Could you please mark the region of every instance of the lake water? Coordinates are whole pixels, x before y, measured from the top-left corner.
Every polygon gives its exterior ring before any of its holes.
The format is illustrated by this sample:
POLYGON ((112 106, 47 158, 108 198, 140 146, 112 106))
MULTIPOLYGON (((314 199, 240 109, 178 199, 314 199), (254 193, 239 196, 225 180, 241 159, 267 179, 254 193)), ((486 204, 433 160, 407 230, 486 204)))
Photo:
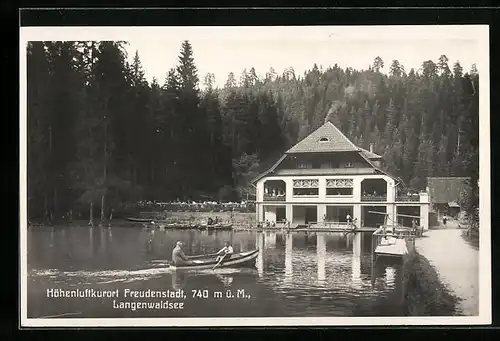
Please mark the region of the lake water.
POLYGON ((404 315, 401 264, 378 262, 372 269, 371 252, 371 234, 316 233, 256 232, 152 230, 135 227, 90 228, 86 226, 32 228, 28 230, 28 283, 27 290, 29 318, 51 317, 75 318, 88 317, 96 318, 117 317, 255 317, 398 316, 404 315), (172 272, 167 269, 166 262, 170 260, 173 246, 177 240, 183 240, 185 253, 191 255, 215 252, 222 247, 225 240, 230 241, 236 252, 260 248, 255 268, 172 272), (62 298, 48 297, 49 289, 82 290, 86 289, 118 291, 118 298, 62 298), (186 298, 123 298, 126 289, 141 291, 151 290, 175 293, 181 288, 186 298), (183 303, 182 309, 178 309, 148 305, 133 310, 131 305, 124 308, 123 302, 145 302, 154 303, 159 302, 183 303), (224 297, 214 297, 219 291, 224 297))

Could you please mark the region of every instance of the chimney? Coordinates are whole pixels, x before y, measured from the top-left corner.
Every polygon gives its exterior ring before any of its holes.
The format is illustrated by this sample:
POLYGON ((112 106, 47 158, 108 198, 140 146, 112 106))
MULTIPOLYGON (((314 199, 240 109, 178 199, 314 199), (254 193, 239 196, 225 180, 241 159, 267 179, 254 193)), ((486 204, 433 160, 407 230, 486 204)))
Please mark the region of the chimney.
POLYGON ((370 143, 369 147, 369 151, 372 153, 374 153, 373 148, 374 147, 373 143, 370 143))

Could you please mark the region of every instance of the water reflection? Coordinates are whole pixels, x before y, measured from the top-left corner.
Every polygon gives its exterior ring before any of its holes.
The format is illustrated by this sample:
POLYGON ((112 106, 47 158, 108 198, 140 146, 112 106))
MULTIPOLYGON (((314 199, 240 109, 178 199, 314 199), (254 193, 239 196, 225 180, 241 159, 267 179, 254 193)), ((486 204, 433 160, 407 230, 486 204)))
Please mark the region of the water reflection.
POLYGON ((358 288, 362 285, 361 274, 361 266, 362 244, 362 233, 355 233, 352 238, 352 259, 351 263, 352 273, 352 280, 353 286, 358 288))
POLYGON ((221 281, 225 288, 227 288, 231 287, 232 284, 234 279, 232 276, 216 274, 215 276, 221 281))
POLYGON ((325 284, 326 275, 326 271, 325 267, 326 265, 326 239, 324 234, 318 234, 317 237, 317 274, 318 284, 323 285, 325 284))
POLYGON ((256 246, 259 250, 259 253, 257 258, 256 263, 257 268, 259 277, 262 277, 264 272, 264 255, 265 251, 264 242, 264 234, 260 233, 257 233, 256 238, 256 246))
POLYGON ((171 272, 170 277, 171 275, 172 287, 173 289, 178 290, 184 288, 186 279, 186 274, 182 272, 178 272, 174 271, 175 272, 171 272))
POLYGON ((266 231, 265 238, 265 247, 268 248, 272 248, 276 247, 276 236, 277 236, 276 232, 270 231, 266 231))
POLYGON ((393 267, 389 266, 385 268, 385 282, 387 286, 391 288, 395 286, 396 272, 396 271, 393 267))
POLYGON ((51 227, 50 232, 50 247, 53 247, 54 245, 54 227, 51 227))
POLYGON ((100 229, 100 246, 101 252, 105 251, 107 247, 107 243, 106 238, 107 240, 107 234, 105 230, 104 229, 100 229))
POLYGON ((93 236, 94 228, 90 227, 88 228, 89 232, 89 248, 90 256, 93 256, 94 254, 94 243, 93 236))
POLYGON ((285 240, 285 271, 284 278, 285 282, 291 282, 291 281, 293 274, 293 234, 291 233, 287 233, 285 240))

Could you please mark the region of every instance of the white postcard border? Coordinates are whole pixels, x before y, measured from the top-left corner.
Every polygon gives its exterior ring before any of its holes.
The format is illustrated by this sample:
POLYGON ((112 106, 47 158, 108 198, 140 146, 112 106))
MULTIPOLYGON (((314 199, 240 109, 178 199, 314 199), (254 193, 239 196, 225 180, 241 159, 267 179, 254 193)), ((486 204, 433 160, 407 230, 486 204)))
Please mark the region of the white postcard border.
MULTIPOLYGON (((144 327, 247 326, 328 326, 348 325, 355 326, 406 325, 460 325, 491 324, 491 225, 490 166, 490 123, 489 34, 489 25, 417 25, 413 26, 401 26, 391 30, 394 36, 389 39, 403 39, 422 38, 418 31, 426 30, 427 37, 448 33, 451 39, 477 39, 480 52, 476 65, 480 71, 480 115, 479 119, 480 153, 480 224, 479 309, 479 316, 425 317, 344 317, 238 318, 68 318, 47 319, 27 318, 27 154, 26 149, 27 127, 26 93, 27 89, 26 68, 26 42, 31 41, 68 40, 124 40, 125 32, 150 39, 155 35, 164 34, 166 30, 187 30, 190 36, 202 34, 213 36, 213 33, 232 35, 237 34, 234 27, 224 30, 220 27, 205 27, 201 30, 193 27, 20 27, 20 135, 20 176, 19 180, 20 192, 20 327, 144 327)), ((265 33, 264 37, 274 30, 283 39, 296 38, 300 35, 309 39, 315 36, 306 30, 325 30, 325 26, 291 27, 273 26, 273 30, 266 27, 259 27, 265 33)), ((365 29, 385 31, 389 26, 332 26, 326 28, 336 35, 349 34, 350 36, 361 37, 365 29)), ((239 27, 243 33, 248 35, 251 29, 255 33, 256 27, 239 27)))

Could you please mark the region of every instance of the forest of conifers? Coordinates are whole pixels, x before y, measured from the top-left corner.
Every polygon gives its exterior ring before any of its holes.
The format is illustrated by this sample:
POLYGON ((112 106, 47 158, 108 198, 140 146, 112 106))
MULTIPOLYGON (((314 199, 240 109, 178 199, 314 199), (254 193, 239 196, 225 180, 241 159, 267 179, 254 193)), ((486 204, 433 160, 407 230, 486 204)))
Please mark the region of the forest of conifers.
MULTIPOLYGON (((479 132, 478 73, 474 65, 466 72, 458 61, 450 64, 446 55, 423 62, 419 70, 406 70, 397 60, 384 61, 378 56, 366 70, 342 69, 336 65, 325 68, 314 65, 302 75, 289 68, 279 75, 272 68, 261 78, 252 67, 229 74, 224 87, 214 87, 214 74, 198 75, 193 48, 187 40, 180 47, 179 59, 164 78, 146 82, 138 52, 131 63, 127 63, 126 42, 30 42, 27 47, 27 112, 28 204, 30 217, 39 217, 48 210, 57 217, 70 210, 88 209, 89 203, 99 208, 104 203, 104 211, 120 209, 123 204, 140 200, 244 200, 252 193, 248 180, 275 161, 288 148, 329 119, 357 145, 366 148, 373 142, 375 152, 384 156, 386 170, 399 177, 412 189, 425 189, 427 176, 469 176, 477 180, 478 172, 479 132)), ((332 50, 332 65, 336 55, 332 50)))

